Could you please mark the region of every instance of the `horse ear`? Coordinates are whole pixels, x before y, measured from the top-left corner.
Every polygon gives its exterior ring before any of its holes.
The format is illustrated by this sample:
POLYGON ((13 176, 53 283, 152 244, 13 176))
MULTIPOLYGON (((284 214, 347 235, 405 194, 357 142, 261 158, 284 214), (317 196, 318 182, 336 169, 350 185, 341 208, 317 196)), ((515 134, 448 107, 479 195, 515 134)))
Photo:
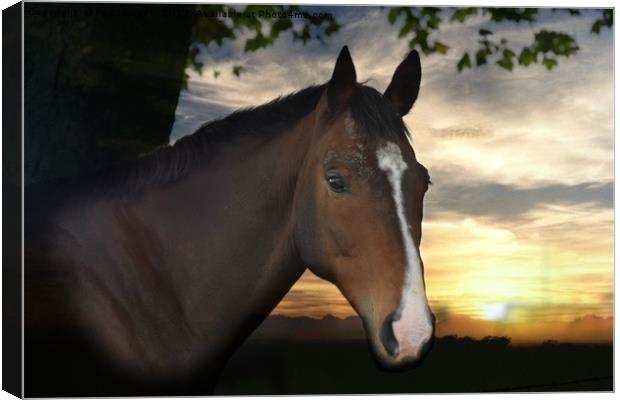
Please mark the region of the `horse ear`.
POLYGON ((417 51, 413 50, 400 64, 395 71, 391 82, 385 91, 384 96, 394 107, 401 117, 406 115, 410 110, 418 96, 421 79, 421 64, 419 55, 417 51))
POLYGON ((327 106, 330 111, 335 112, 340 110, 346 105, 354 90, 356 85, 356 71, 350 54, 347 46, 344 46, 340 52, 338 57, 330 80, 327 85, 327 106))

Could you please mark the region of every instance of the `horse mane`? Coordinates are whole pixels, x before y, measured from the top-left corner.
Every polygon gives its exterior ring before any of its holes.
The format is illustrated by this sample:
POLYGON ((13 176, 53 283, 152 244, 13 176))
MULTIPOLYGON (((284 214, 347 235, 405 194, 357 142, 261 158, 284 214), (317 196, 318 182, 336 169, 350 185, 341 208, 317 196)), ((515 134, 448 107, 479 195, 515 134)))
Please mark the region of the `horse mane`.
MULTIPOLYGON (((259 106, 240 109, 223 118, 205 123, 192 134, 181 138, 172 145, 158 148, 133 160, 123 162, 97 172, 81 180, 81 186, 90 185, 89 193, 123 193, 129 195, 140 194, 145 188, 176 182, 191 171, 207 164, 220 144, 228 143, 245 136, 266 136, 275 135, 289 128, 306 115, 314 110, 325 88, 324 84, 312 86, 276 99, 259 106)), ((402 119, 380 93, 374 89, 360 84, 350 100, 349 108, 357 129, 369 135, 377 135, 392 140, 409 134, 402 119)))

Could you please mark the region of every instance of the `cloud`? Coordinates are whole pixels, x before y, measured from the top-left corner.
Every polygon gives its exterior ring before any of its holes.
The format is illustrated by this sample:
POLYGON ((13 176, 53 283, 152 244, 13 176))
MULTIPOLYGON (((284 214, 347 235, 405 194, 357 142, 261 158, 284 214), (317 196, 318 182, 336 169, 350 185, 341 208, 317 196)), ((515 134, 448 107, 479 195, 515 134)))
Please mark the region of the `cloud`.
MULTIPOLYGON (((521 218, 529 211, 533 210, 541 204, 570 204, 587 203, 597 207, 612 209, 613 205, 613 182, 589 182, 573 185, 556 184, 534 188, 521 188, 509 185, 494 183, 475 183, 470 185, 458 184, 449 184, 443 185, 440 180, 431 189, 432 212, 451 211, 474 216, 490 216, 503 219, 510 219, 521 218)), ((432 218, 432 214, 428 217, 432 218)))
POLYGON ((446 128, 434 129, 429 130, 432 135, 438 138, 445 139, 472 139, 489 137, 493 135, 489 130, 483 128, 477 127, 444 127, 446 128))
POLYGON ((547 319, 555 315, 574 316, 589 312, 607 316, 613 311, 613 302, 609 295, 613 288, 613 210, 601 208, 587 202, 568 205, 540 205, 516 218, 499 219, 485 216, 470 216, 452 212, 437 213, 434 218, 425 218, 421 251, 425 264, 426 281, 429 298, 433 306, 446 307, 454 312, 482 318, 486 315, 488 306, 497 303, 528 305, 526 313, 515 314, 518 318, 547 319), (562 308, 557 304, 570 305, 562 308))

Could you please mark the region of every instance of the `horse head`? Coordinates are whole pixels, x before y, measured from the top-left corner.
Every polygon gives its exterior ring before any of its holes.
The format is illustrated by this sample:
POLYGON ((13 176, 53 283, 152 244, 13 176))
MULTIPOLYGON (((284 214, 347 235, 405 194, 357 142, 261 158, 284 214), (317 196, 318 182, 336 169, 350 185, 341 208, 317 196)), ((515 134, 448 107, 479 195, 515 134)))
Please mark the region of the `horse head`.
POLYGON ((420 362, 431 347, 434 335, 434 318, 427 301, 420 250, 423 199, 430 181, 427 169, 417 161, 402 117, 409 112, 418 95, 421 77, 421 66, 418 52, 412 51, 398 67, 385 93, 381 94, 374 89, 357 83, 355 68, 348 49, 343 47, 331 76, 316 107, 312 143, 304 161, 295 192, 294 216, 295 220, 295 244, 302 260, 316 275, 335 284, 363 320, 368 340, 379 365, 386 369, 397 370, 420 362))

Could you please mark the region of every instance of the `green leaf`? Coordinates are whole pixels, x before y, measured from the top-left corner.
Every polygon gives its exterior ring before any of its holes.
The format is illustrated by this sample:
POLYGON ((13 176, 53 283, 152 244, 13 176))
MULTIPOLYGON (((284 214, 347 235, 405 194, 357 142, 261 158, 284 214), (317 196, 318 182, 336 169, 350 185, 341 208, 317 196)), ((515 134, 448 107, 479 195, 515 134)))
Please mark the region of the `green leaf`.
POLYGON ((427 21, 427 27, 434 30, 437 30, 441 21, 441 18, 435 14, 430 18, 427 21))
POLYGON ((558 65, 558 64, 557 60, 545 57, 542 62, 544 66, 546 66, 548 70, 551 70, 558 65))
POLYGON ((507 59, 513 59, 511 58, 515 57, 515 53, 512 50, 508 49, 504 49, 503 53, 503 57, 507 59))
POLYGON ((501 67, 507 70, 512 71, 514 64, 512 60, 515 56, 515 54, 512 50, 508 49, 504 49, 502 53, 503 58, 497 61, 496 63, 501 67))
POLYGON ((264 48, 268 46, 273 43, 274 38, 264 36, 262 33, 258 32, 255 37, 247 40, 244 50, 246 52, 252 52, 257 50, 261 48, 264 48))
POLYGON ((423 53, 428 55, 434 52, 434 48, 430 48, 428 41, 429 31, 422 29, 418 29, 416 32, 416 36, 411 40, 410 44, 410 48, 414 48, 415 44, 419 46, 423 53))
POLYGON ((240 65, 237 65, 233 66, 233 71, 232 69, 233 74, 237 77, 239 77, 244 70, 244 67, 240 65))
POLYGON ((441 8, 435 7, 423 7, 421 12, 420 14, 422 17, 427 16, 433 17, 437 15, 441 10, 441 8))
POLYGON ((201 42, 208 46, 211 42, 215 42, 218 46, 222 46, 224 38, 234 39, 235 35, 232 29, 227 26, 220 20, 216 18, 198 18, 194 30, 194 41, 201 42))
POLYGON ((393 25, 396 21, 402 10, 400 7, 393 7, 395 8, 391 8, 389 13, 388 15, 388 19, 389 23, 393 25))
POLYGON ((471 68, 471 61, 468 53, 465 53, 459 62, 458 61, 457 67, 459 72, 463 70, 465 68, 471 68))
POLYGON ((270 37, 273 41, 274 40, 278 37, 280 33, 289 29, 293 27, 292 21, 288 18, 280 18, 275 21, 271 27, 270 37))
POLYGON ((510 58, 502 58, 496 62, 499 66, 511 72, 514 66, 514 65, 510 58))
POLYGON ((310 30, 310 25, 306 24, 302 30, 301 33, 296 31, 293 31, 293 40, 296 41, 301 41, 305 45, 307 41, 311 39, 310 30))
POLYGON ((518 22, 524 21, 533 22, 538 11, 538 8, 509 8, 504 7, 500 8, 484 8, 483 10, 491 15, 491 21, 500 22, 505 20, 520 23, 518 22))
POLYGON ((326 36, 330 36, 334 33, 338 32, 339 31, 341 26, 334 20, 332 20, 328 26, 325 31, 326 36))
POLYGON ((611 28, 613 25, 614 20, 613 19, 613 9, 606 9, 604 10, 603 11, 603 19, 605 23, 605 25, 609 28, 611 28))
MULTIPOLYGON (((257 15, 252 13, 259 11, 253 7, 255 6, 249 5, 242 12, 233 14, 231 19, 233 23, 235 29, 240 31, 244 28, 252 29, 258 31, 260 31, 262 25, 261 21, 257 17, 257 15)), ((212 19, 207 19, 207 23, 210 23, 212 19)))
POLYGON ((476 66, 480 66, 486 64, 486 60, 487 56, 491 53, 488 50, 484 49, 479 49, 476 54, 476 66))
POLYGON ((550 52, 556 55, 568 57, 571 55, 576 53, 579 48, 573 37, 565 33, 544 30, 535 33, 534 51, 544 53, 550 52))
POLYGON ((204 63, 200 62, 197 58, 200 53, 200 49, 196 46, 192 46, 189 51, 188 56, 188 63, 189 67, 190 67, 199 74, 201 75, 202 73, 202 69, 204 65, 204 63))
POLYGON ((603 26, 603 21, 601 20, 596 20, 594 24, 592 25, 591 32, 592 33, 600 34, 600 30, 603 26))
POLYGON ((463 23, 467 18, 468 17, 472 15, 476 15, 478 12, 478 8, 474 7, 470 7, 468 8, 456 8, 453 13, 450 19, 450 21, 458 21, 459 23, 463 23))
POLYGON ((409 49, 414 49, 418 43, 418 39, 417 36, 413 38, 408 42, 409 49))
POLYGON ((463 10, 461 9, 455 9, 450 19, 451 22, 456 21, 463 23, 465 20, 466 16, 463 10))
POLYGON ((413 29, 415 22, 412 20, 408 20, 399 31, 398 37, 401 38, 407 35, 413 29))
POLYGON ((437 52, 441 54, 446 54, 448 49, 449 49, 449 46, 445 45, 445 44, 438 41, 436 41, 433 46, 435 52, 437 52))
POLYGON ((217 79, 219 77, 220 73, 220 71, 216 70, 214 70, 213 73, 214 78, 217 79))
POLYGON ((518 58, 518 61, 520 65, 527 66, 536 62, 536 54, 532 53, 529 48, 525 47, 527 48, 523 48, 518 58))
POLYGON ((599 34, 602 27, 606 27, 611 28, 613 25, 613 9, 606 9, 602 11, 602 18, 596 20, 592 26, 591 33, 599 34))

